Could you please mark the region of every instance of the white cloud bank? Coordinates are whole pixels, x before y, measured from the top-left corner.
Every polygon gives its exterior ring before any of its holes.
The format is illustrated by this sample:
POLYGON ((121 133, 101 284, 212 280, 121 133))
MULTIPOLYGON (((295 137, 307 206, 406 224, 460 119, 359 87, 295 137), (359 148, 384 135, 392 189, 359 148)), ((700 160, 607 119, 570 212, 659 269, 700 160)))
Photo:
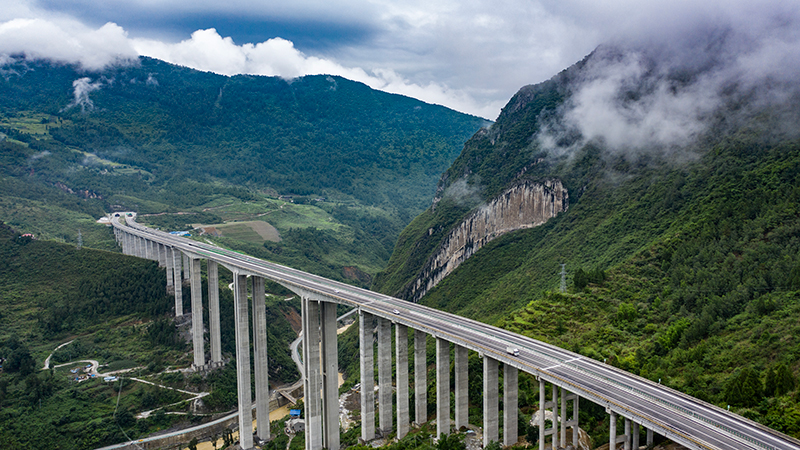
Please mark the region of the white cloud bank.
POLYGON ((308 55, 298 50, 291 41, 280 38, 275 38, 256 44, 237 45, 231 38, 220 36, 215 29, 196 30, 189 39, 173 44, 154 40, 134 39, 131 43, 139 54, 171 62, 176 64, 226 75, 251 74, 280 77, 289 79, 312 74, 340 75, 346 78, 364 83, 375 89, 409 96, 431 103, 444 105, 454 109, 486 117, 495 117, 499 104, 480 105, 464 93, 433 82, 423 85, 412 83, 393 70, 386 68, 376 68, 368 71, 358 67, 346 67, 332 60, 308 55))
POLYGON ((65 63, 76 63, 87 70, 99 70, 111 64, 128 62, 138 56, 124 30, 115 24, 109 23, 97 29, 92 29, 73 21, 62 21, 58 22, 36 18, 32 19, 22 18, 0 23, 0 55, 4 55, 6 59, 14 55, 22 55, 28 59, 45 59, 65 63))
POLYGON ((275 38, 256 44, 237 45, 231 38, 220 36, 215 29, 197 30, 188 39, 177 43, 167 43, 155 40, 129 38, 125 30, 113 23, 108 23, 97 29, 92 29, 77 22, 66 20, 14 19, 0 24, 0 64, 17 55, 28 59, 46 59, 58 62, 76 64, 88 71, 97 71, 109 65, 130 63, 140 55, 152 57, 192 68, 226 75, 247 74, 277 76, 288 79, 314 74, 339 75, 352 80, 362 82, 375 89, 410 96, 431 103, 444 105, 451 108, 485 117, 494 117, 501 106, 500 102, 479 104, 464 92, 433 82, 422 85, 411 82, 390 68, 375 68, 368 71, 358 67, 347 67, 329 59, 306 55, 297 49, 291 41, 275 38))
MULTIPOLYGON (((669 47, 683 64, 695 54, 706 55, 714 49, 702 48, 707 42, 697 31, 726 28, 737 30, 743 55, 723 54, 718 56, 736 61, 739 69, 753 74, 766 71, 773 77, 798 79, 800 59, 793 57, 800 32, 800 2, 781 0, 653 0, 646 2, 639 0, 510 0, 502 2, 487 0, 403 0, 300 0, 293 2, 179 0, 168 2, 149 0, 0 0, 8 4, 0 8, 0 63, 11 54, 78 64, 90 71, 145 55, 182 65, 223 74, 258 74, 290 78, 312 74, 340 75, 388 92, 399 93, 491 119, 522 85, 544 81, 575 62, 603 43, 635 43, 643 47, 669 47), (290 40, 275 38, 255 43, 239 43, 211 28, 197 30, 184 40, 167 41, 152 36, 175 36, 175 24, 191 22, 201 15, 212 25, 218 20, 234 29, 260 23, 301 24, 311 30, 317 25, 338 30, 369 30, 358 38, 327 41, 317 49, 297 48, 290 40), (137 25, 150 24, 157 29, 140 28, 141 35, 132 36, 137 25), (129 23, 129 31, 116 24, 129 23)), ((606 110, 605 124, 587 105, 601 105, 601 95, 608 95, 613 85, 630 81, 644 68, 633 58, 605 71, 608 77, 586 80, 586 89, 577 100, 575 114, 584 116, 588 135, 594 130, 625 130, 625 123, 641 119, 642 123, 666 123, 679 134, 692 129, 681 115, 702 113, 703 105, 693 103, 689 93, 681 97, 654 96, 634 110, 606 110)), ((666 130, 652 130, 655 141, 668 134, 666 130)), ((706 93, 698 90, 700 102, 706 93)))

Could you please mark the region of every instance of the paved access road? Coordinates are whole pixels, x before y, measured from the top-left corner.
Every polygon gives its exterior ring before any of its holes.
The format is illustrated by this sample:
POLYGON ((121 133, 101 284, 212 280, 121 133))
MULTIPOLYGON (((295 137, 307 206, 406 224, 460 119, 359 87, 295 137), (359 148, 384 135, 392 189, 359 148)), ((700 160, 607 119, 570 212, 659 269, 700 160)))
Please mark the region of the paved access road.
POLYGON ((267 278, 311 295, 351 306, 463 346, 537 376, 598 403, 615 412, 691 448, 702 449, 755 449, 800 450, 799 441, 719 408, 653 382, 560 348, 476 321, 338 282, 232 251, 154 230, 137 224, 133 217, 125 216, 127 224, 122 224, 117 216, 111 224, 128 232, 220 263, 227 267, 267 278), (505 353, 508 346, 519 348, 521 353, 516 357, 505 353))

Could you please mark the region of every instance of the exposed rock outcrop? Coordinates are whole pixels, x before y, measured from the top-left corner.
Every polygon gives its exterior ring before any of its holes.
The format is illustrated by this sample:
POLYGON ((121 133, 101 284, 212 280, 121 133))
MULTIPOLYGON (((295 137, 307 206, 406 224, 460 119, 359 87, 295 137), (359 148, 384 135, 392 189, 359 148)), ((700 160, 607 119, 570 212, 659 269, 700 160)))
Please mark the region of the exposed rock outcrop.
POLYGON ((493 239, 512 231, 539 226, 568 208, 568 193, 559 179, 552 179, 541 182, 522 181, 507 189, 490 202, 473 212, 452 230, 426 264, 421 273, 403 292, 403 298, 416 302, 464 261, 493 239))

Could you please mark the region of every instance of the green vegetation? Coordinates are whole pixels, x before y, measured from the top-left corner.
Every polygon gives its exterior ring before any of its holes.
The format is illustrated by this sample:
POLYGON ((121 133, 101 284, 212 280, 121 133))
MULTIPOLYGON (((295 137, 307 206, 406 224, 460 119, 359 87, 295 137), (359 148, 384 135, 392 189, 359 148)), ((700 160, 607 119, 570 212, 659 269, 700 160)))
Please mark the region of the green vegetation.
MULTIPOLYGON (((0 100, 0 219, 44 238, 73 243, 80 228, 86 246, 111 249, 113 244, 97 235, 87 221, 112 210, 134 210, 142 214, 187 213, 194 223, 215 224, 234 221, 264 220, 283 233, 291 228, 344 229, 345 238, 333 242, 351 253, 360 251, 348 243, 357 238, 373 257, 359 258, 370 262, 358 264, 323 255, 325 266, 335 267, 327 274, 343 280, 344 267, 356 266, 370 278, 386 264, 398 232, 427 205, 437 177, 453 161, 467 138, 488 121, 406 97, 384 93, 339 77, 310 76, 288 81, 277 77, 243 76, 227 77, 176 66, 143 57, 135 64, 88 75, 99 88, 91 92, 91 104, 74 105, 74 80, 88 76, 72 67, 29 61, 8 64, 0 86, 5 95, 0 100), (48 225, 46 217, 60 218, 48 225), (223 220, 205 220, 211 214, 223 220)), ((259 243, 254 234, 230 232, 228 237, 248 244, 259 243)), ((181 217, 168 222, 184 229, 181 217)))
POLYGON ((540 86, 523 89, 509 104, 493 128, 472 138, 439 187, 441 202, 415 219, 402 233, 387 269, 376 277, 375 286, 385 293, 402 295, 450 229, 482 199, 488 199, 518 177, 534 180, 557 176, 570 192, 569 210, 539 227, 510 233, 494 240, 462 264, 420 301, 424 304, 482 320, 595 358, 726 408, 795 437, 800 437, 800 393, 797 381, 800 370, 800 331, 796 319, 800 310, 800 210, 800 141, 771 134, 781 120, 766 112, 735 129, 706 136, 695 144, 691 160, 678 163, 647 153, 631 156, 611 154, 598 145, 588 145, 566 159, 546 155, 530 137, 542 115, 554 114, 566 74, 540 86), (558 293, 560 264, 566 263, 570 285, 568 293, 558 293), (460 179, 466 179, 469 195, 455 196, 453 186, 460 179))
MULTIPOLYGON (((168 313, 175 300, 164 292, 165 274, 154 262, 113 253, 24 237, 0 222, 0 311, 3 327, 0 333, 0 358, 4 358, 0 372, 0 440, 6 448, 40 448, 43 442, 59 442, 59 449, 89 449, 138 437, 179 425, 183 426, 205 420, 207 416, 186 414, 190 409, 188 394, 133 381, 128 376, 191 392, 212 392, 203 399, 207 413, 228 411, 236 405, 236 385, 235 364, 229 364, 205 377, 198 375, 187 376, 171 369, 191 364, 191 348, 179 335, 179 330, 168 313), (76 382, 76 377, 85 377, 81 360, 99 360, 101 373, 132 369, 112 384, 95 377, 76 382), (44 360, 51 353, 50 370, 41 370, 44 360), (147 419, 136 419, 136 414, 156 410, 147 419), (183 415, 167 415, 166 411, 183 412, 183 415)), ((267 296, 269 367, 272 384, 294 382, 299 375, 287 351, 288 344, 297 336, 291 322, 297 322, 299 303, 297 299, 286 301, 283 289, 270 284, 267 289, 280 295, 267 296)), ((234 361, 233 300, 230 290, 221 288, 220 295, 223 354, 234 361)), ((220 274, 222 284, 230 282, 230 273, 223 270, 220 274)), ((189 308, 188 291, 184 307, 189 308)))

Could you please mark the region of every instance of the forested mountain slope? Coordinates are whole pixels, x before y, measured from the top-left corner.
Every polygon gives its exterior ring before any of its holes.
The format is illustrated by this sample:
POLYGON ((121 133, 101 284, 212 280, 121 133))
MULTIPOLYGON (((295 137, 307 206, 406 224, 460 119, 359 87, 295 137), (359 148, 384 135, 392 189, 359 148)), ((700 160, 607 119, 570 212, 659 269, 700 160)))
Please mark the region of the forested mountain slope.
POLYGON ((0 67, 0 143, 3 147, 0 181, 0 219, 46 238, 75 243, 79 228, 88 247, 112 248, 111 238, 90 220, 110 210, 135 210, 142 214, 168 214, 151 220, 152 225, 184 230, 190 224, 217 224, 227 221, 267 221, 286 239, 260 239, 250 230, 222 234, 233 239, 222 244, 258 247, 263 256, 342 279, 346 270, 362 283, 386 264, 398 232, 424 208, 435 187, 436 177, 454 160, 465 140, 488 121, 402 96, 376 91, 360 83, 333 76, 308 76, 292 80, 259 76, 220 76, 141 57, 137 64, 107 68, 100 72, 85 72, 69 66, 13 58, 0 67), (314 241, 323 242, 325 249, 302 249, 314 241))
MULTIPOLYGON (((781 94, 768 103, 759 87, 726 86, 689 138, 646 141, 631 133, 627 145, 614 142, 611 132, 591 137, 579 114, 587 87, 599 76, 597 68, 624 60, 624 52, 602 48, 546 83, 521 89, 491 128, 474 135, 454 164, 442 177, 434 204, 402 232, 387 270, 377 276, 375 286, 388 294, 406 293, 452 230, 515 183, 559 179, 569 193, 569 208, 539 227, 511 232, 492 239, 420 299, 421 303, 487 321, 610 363, 731 409, 796 437, 800 435, 800 396, 796 382, 800 367, 800 330, 796 321, 800 310, 800 149, 796 86, 782 86, 781 94), (559 293, 561 263, 566 264, 567 293, 559 293)), ((661 71, 656 60, 639 78, 624 84, 598 112, 611 116, 621 104, 630 113, 667 83, 674 97, 704 75, 703 69, 693 72, 661 71)), ((669 128, 672 124, 664 120, 651 130, 669 128)))

